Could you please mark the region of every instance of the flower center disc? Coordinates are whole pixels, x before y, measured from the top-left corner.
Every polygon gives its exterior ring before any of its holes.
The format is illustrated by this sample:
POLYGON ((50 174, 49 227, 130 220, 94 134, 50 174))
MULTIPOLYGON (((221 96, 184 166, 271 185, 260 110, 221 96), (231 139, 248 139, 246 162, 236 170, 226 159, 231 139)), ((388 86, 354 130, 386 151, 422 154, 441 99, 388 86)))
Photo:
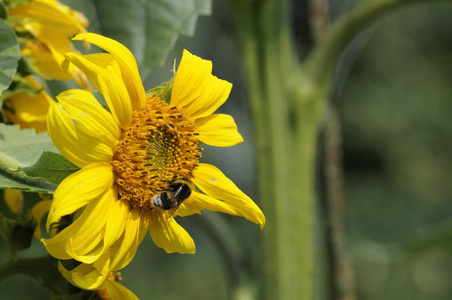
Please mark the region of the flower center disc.
POLYGON ((194 177, 193 172, 201 155, 195 131, 196 127, 194 121, 185 117, 183 108, 167 105, 158 95, 153 95, 147 98, 147 104, 142 111, 133 111, 131 125, 123 131, 112 162, 115 174, 115 180, 121 200, 128 200, 132 206, 151 209, 153 205, 151 201, 152 197, 168 187, 168 181, 180 178, 190 179, 194 177))

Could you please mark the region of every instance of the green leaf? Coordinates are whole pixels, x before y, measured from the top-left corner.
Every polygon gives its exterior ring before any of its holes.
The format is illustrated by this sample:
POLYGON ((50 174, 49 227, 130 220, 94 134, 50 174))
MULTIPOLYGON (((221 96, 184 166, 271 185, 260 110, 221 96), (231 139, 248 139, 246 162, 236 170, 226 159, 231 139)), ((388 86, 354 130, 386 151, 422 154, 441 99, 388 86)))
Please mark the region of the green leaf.
POLYGON ((158 0, 136 1, 108 0, 63 0, 64 3, 84 13, 90 21, 89 31, 94 31, 118 41, 125 45, 136 57, 143 79, 150 69, 163 64, 170 49, 172 49, 179 35, 194 35, 196 21, 199 15, 206 15, 211 13, 211 0, 158 0))
POLYGON ((30 167, 36 163, 44 151, 48 151, 58 153, 49 136, 44 132, 37 135, 33 129, 22 129, 21 131, 17 125, 12 125, 0 124, 0 188, 15 189, 24 191, 48 193, 53 193, 57 186, 44 178, 28 176, 23 170, 23 168, 30 167))
POLYGON ((65 178, 80 169, 70 162, 63 156, 61 154, 47 151, 44 151, 41 155, 36 163, 28 167, 21 168, 29 176, 35 177, 39 177, 43 178, 52 183, 58 185, 65 178))
POLYGON ((2 93, 11 83, 16 72, 17 67, 20 56, 20 51, 17 39, 14 32, 5 22, 6 21, 0 19, 0 93, 2 93))
POLYGON ((168 51, 173 48, 179 34, 192 36, 194 33, 197 19, 199 15, 207 15, 211 13, 211 0, 196 0, 184 1, 172 0, 168 1, 160 0, 146 1, 146 25, 147 23, 146 33, 144 59, 140 65, 141 71, 146 72, 146 70, 162 64, 165 61, 168 51))
POLYGON ((146 97, 148 97, 153 94, 156 93, 168 103, 170 102, 171 96, 172 85, 174 80, 174 76, 172 79, 167 82, 162 83, 160 86, 153 88, 147 91, 146 92, 146 97))

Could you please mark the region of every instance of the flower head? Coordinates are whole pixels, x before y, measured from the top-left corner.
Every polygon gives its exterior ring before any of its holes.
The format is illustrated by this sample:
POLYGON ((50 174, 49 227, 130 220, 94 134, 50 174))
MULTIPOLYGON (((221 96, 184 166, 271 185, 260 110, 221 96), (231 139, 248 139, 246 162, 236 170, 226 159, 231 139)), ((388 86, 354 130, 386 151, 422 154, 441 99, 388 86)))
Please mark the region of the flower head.
POLYGON ((75 51, 75 48, 70 40, 73 35, 86 31, 88 22, 82 13, 73 10, 69 7, 56 0, 31 0, 25 4, 13 7, 8 12, 8 21, 17 32, 26 32, 32 35, 32 38, 24 38, 20 39, 23 44, 22 53, 26 56, 30 58, 33 65, 41 74, 52 79, 61 80, 69 80, 74 79, 78 84, 84 88, 89 88, 86 78, 81 71, 73 66, 66 73, 61 67, 66 52, 75 51))
POLYGON ((155 244, 168 252, 195 253, 195 245, 189 234, 175 221, 174 216, 187 216, 207 209, 244 217, 262 227, 266 224, 264 215, 252 200, 242 192, 217 167, 199 162, 203 148, 198 147, 201 142, 209 145, 225 147, 234 145, 243 141, 232 118, 228 115, 214 114, 215 110, 225 102, 231 90, 231 84, 212 75, 212 64, 185 51, 172 83, 171 100, 167 104, 157 93, 146 97, 138 72, 136 61, 128 49, 116 41, 91 33, 84 33, 75 37, 103 48, 107 53, 85 55, 67 53, 67 60, 83 70, 94 87, 104 96, 110 111, 105 110, 91 93, 83 90, 71 90, 64 92, 57 97, 59 101, 51 106, 48 117, 48 131, 56 146, 65 157, 81 169, 64 180, 56 190, 47 223, 47 229, 63 216, 75 213, 73 223, 52 238, 43 241, 50 254, 61 260, 73 258, 83 263, 70 272, 71 279, 84 289, 96 289, 110 272, 121 269, 130 262, 148 230, 155 244))

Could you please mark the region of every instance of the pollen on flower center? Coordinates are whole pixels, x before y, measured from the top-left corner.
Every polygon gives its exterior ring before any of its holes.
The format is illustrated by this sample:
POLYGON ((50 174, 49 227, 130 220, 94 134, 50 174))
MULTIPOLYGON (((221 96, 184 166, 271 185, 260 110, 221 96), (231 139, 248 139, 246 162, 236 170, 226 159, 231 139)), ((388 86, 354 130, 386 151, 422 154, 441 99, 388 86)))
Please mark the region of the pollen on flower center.
POLYGON ((143 110, 133 112, 131 125, 123 131, 112 162, 115 171, 115 180, 121 200, 128 200, 132 206, 151 209, 153 205, 151 201, 152 197, 168 187, 168 181, 180 178, 193 178, 193 172, 201 155, 195 130, 196 126, 193 120, 185 117, 183 108, 167 105, 158 95, 153 95, 147 98, 147 104, 143 110))

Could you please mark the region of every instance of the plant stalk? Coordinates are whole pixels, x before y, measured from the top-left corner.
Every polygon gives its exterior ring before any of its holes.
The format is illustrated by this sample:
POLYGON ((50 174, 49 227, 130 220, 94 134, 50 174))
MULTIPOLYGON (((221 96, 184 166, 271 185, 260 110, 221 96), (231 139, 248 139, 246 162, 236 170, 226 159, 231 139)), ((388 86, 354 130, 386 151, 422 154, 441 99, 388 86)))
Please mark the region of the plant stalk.
POLYGON ((238 38, 244 61, 244 68, 248 82, 249 102, 255 130, 259 188, 259 202, 267 219, 267 224, 263 232, 264 241, 263 245, 264 257, 262 286, 263 296, 268 299, 314 299, 315 247, 314 227, 315 219, 315 168, 318 134, 337 62, 341 54, 354 37, 388 13, 405 5, 430 0, 373 0, 364 2, 343 15, 330 29, 326 35, 301 63, 298 59, 292 37, 289 1, 269 0, 257 1, 229 0, 236 24, 238 38))

